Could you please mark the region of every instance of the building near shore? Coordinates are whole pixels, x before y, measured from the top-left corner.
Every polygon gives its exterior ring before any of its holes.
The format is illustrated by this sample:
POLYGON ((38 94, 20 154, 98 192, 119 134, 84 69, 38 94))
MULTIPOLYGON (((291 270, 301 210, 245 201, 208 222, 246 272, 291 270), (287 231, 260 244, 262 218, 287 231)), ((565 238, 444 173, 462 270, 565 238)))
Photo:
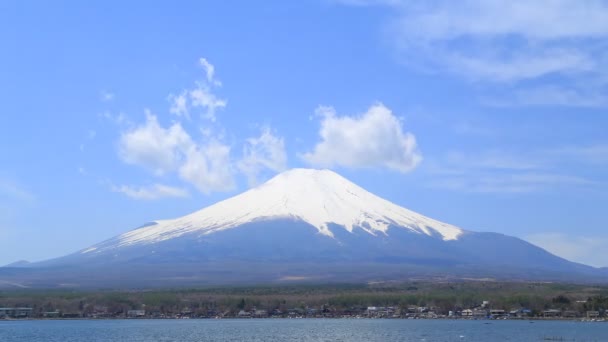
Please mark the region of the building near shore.
POLYGON ((4 308, 0 308, 0 318, 26 318, 31 317, 32 313, 32 308, 23 307, 11 308, 6 307, 4 308))
POLYGON ((145 317, 146 311, 144 310, 128 310, 127 313, 127 317, 133 318, 144 317, 145 317))

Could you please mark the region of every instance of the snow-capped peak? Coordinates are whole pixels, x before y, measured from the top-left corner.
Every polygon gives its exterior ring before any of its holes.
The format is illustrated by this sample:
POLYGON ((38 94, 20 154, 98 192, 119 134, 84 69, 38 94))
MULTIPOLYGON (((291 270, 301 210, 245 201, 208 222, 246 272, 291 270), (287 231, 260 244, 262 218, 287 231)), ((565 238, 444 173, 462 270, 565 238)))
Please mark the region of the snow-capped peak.
POLYGON ((387 234, 389 227, 407 229, 417 233, 440 237, 444 240, 456 240, 464 232, 460 228, 437 221, 396 205, 365 190, 330 170, 294 169, 281 173, 265 183, 238 195, 183 217, 171 220, 156 221, 157 224, 143 227, 118 236, 118 245, 128 245, 140 243, 150 243, 170 239, 189 233, 209 234, 255 221, 285 218, 301 220, 317 228, 320 234, 333 237, 329 224, 341 226, 350 232, 359 227, 372 235, 387 234))

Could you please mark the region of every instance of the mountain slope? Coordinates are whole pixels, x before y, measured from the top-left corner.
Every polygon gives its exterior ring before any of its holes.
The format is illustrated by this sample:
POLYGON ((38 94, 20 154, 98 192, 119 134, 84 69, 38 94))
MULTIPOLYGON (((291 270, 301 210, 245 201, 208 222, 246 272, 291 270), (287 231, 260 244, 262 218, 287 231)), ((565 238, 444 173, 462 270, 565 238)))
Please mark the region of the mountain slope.
POLYGON ((4 266, 5 267, 25 267, 29 265, 30 263, 29 261, 25 260, 19 260, 14 262, 13 262, 4 266))
POLYGON ((334 236, 328 225, 332 223, 341 226, 351 232, 356 226, 373 235, 385 233, 390 225, 406 228, 412 231, 428 235, 440 235, 445 240, 454 240, 462 233, 461 229, 426 217, 396 205, 370 193, 335 173, 328 170, 295 169, 280 174, 266 183, 239 195, 178 219, 163 221, 157 221, 155 225, 144 227, 124 234, 119 237, 118 245, 127 245, 139 243, 152 243, 177 237, 195 231, 201 234, 208 234, 255 221, 282 218, 291 218, 303 221, 317 228, 320 234, 334 236))
POLYGON ((500 234, 467 231, 432 219, 396 205, 370 193, 331 171, 321 170, 295 169, 282 173, 260 186, 201 210, 177 219, 157 221, 64 257, 30 265, 26 270, 11 269, 10 275, 0 269, 0 281, 20 282, 29 286, 55 286, 66 283, 81 286, 168 286, 288 281, 287 280, 348 282, 352 281, 401 280, 424 277, 457 278, 484 277, 530 280, 606 281, 606 274, 594 268, 564 260, 522 240, 500 234))

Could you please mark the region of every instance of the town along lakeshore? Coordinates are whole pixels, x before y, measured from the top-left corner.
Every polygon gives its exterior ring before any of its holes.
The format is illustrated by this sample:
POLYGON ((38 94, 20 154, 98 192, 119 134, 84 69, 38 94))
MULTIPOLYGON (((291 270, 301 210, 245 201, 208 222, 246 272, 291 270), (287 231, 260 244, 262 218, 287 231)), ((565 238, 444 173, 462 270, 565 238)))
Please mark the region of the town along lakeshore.
POLYGON ((608 286, 598 285, 480 281, 414 282, 403 283, 385 283, 361 285, 306 285, 173 289, 145 289, 124 291, 110 290, 36 290, 32 289, 5 291, 0 293, 0 319, 126 319, 263 318, 375 318, 398 319, 430 319, 573 320, 602 321, 608 318, 608 286))

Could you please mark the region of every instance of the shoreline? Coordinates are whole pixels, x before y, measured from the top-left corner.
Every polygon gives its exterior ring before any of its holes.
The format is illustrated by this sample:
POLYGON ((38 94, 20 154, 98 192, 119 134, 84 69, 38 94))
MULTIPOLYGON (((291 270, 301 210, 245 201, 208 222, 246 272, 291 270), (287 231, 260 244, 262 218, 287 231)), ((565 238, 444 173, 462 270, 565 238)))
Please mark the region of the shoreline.
POLYGON ((31 321, 106 321, 129 320, 137 321, 150 320, 240 320, 244 321, 249 320, 300 320, 304 319, 309 320, 409 320, 429 320, 464 321, 482 321, 486 322, 503 321, 529 321, 532 323, 546 321, 580 322, 595 323, 608 323, 608 320, 602 319, 572 318, 545 318, 541 317, 519 318, 455 318, 449 317, 427 318, 417 318, 397 317, 393 318, 365 317, 259 317, 251 318, 229 317, 190 317, 186 318, 178 317, 142 317, 138 318, 118 317, 103 317, 99 318, 81 317, 76 318, 0 318, 0 322, 31 321))

